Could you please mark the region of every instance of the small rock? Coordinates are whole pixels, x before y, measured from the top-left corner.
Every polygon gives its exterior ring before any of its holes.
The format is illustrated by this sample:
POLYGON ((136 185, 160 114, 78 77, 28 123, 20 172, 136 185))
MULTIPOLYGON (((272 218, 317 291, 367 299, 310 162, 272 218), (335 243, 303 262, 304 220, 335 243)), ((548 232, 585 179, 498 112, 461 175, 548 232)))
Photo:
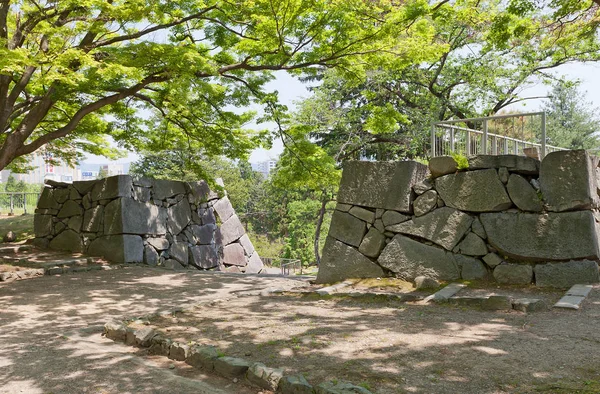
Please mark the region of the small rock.
POLYGON ((493 268, 503 263, 504 262, 500 256, 499 256, 495 253, 489 253, 483 257, 483 261, 490 267, 493 268))
POLYGON ((4 235, 3 240, 3 242, 12 242, 16 241, 16 235, 13 231, 9 231, 4 235))
POLYGON ((415 278, 415 286, 417 290, 424 289, 436 289, 440 287, 440 283, 435 279, 425 276, 419 276, 415 278))
POLYGON ((487 310, 512 310, 512 300, 510 297, 506 296, 495 295, 489 297, 483 301, 481 305, 482 309, 487 310))
POLYGON ((246 377, 249 382, 261 388, 274 391, 278 388, 279 383, 283 376, 283 369, 277 368, 267 368, 264 364, 260 363, 255 363, 250 366, 247 372, 246 377))
POLYGON ((544 300, 539 299, 525 298, 521 298, 513 300, 513 309, 524 312, 528 312, 543 311, 548 309, 548 305, 546 304, 544 300))
POLYGON ((190 347, 187 345, 177 342, 173 342, 171 345, 169 352, 169 359, 171 359, 179 361, 184 361, 188 358, 190 351, 190 347))
POLYGON ((458 170, 458 166, 454 158, 450 156, 438 156, 430 159, 429 164, 429 169, 431 173, 433 178, 436 178, 443 175, 454 173, 458 170))
POLYGON ((104 331, 107 338, 114 340, 125 341, 127 335, 126 328, 122 323, 116 322, 107 322, 104 327, 104 331))
POLYGON ((144 327, 144 328, 136 330, 134 332, 135 341, 137 346, 142 347, 150 347, 152 338, 156 335, 156 333, 152 328, 148 327, 144 327))
POLYGON ((507 184, 507 183, 509 179, 509 175, 510 175, 507 168, 505 167, 500 167, 498 170, 498 174, 500 179, 502 183, 507 184))
POLYGON ((251 364, 247 361, 239 358, 230 357, 226 356, 217 358, 214 362, 214 370, 220 374, 227 377, 233 377, 240 376, 244 375, 249 368, 251 364))
POLYGON ((285 394, 314 394, 313 388, 302 375, 293 375, 291 376, 285 376, 281 379, 279 383, 278 392, 285 394))
POLYGON ((200 368, 210 371, 214 370, 214 363, 220 356, 218 350, 213 346, 194 346, 190 351, 190 356, 186 359, 186 363, 193 366, 193 367, 200 368))

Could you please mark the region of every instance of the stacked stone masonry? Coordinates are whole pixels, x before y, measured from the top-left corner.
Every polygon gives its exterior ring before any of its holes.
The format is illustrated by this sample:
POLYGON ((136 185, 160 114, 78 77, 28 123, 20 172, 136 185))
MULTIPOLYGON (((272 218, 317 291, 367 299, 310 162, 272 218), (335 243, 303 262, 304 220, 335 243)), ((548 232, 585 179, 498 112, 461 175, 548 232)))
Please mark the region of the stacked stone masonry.
POLYGON ((419 275, 441 280, 494 280, 503 284, 534 284, 544 287, 569 287, 574 284, 598 282, 600 221, 599 202, 600 171, 598 158, 580 150, 549 153, 542 162, 529 157, 510 155, 493 156, 483 155, 468 158, 469 167, 461 170, 452 156, 432 158, 428 166, 413 161, 393 162, 350 162, 345 165, 335 210, 326 242, 317 281, 321 283, 329 283, 351 278, 394 276, 412 281, 419 275))
POLYGON ((35 243, 39 246, 103 257, 110 261, 118 263, 143 263, 153 266, 162 266, 173 269, 219 270, 233 272, 258 273, 263 269, 263 264, 246 233, 227 196, 211 190, 205 181, 187 182, 141 178, 137 179, 127 175, 119 175, 100 180, 75 182, 71 184, 52 182, 45 187, 39 200, 34 219, 35 243))

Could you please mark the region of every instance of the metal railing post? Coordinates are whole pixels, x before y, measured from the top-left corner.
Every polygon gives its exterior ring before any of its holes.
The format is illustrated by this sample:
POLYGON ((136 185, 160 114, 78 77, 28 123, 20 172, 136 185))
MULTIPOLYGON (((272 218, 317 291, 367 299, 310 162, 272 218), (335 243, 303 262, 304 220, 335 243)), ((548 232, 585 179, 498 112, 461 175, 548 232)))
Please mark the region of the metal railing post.
POLYGON ((471 154, 471 135, 470 131, 466 131, 466 140, 465 138, 466 146, 466 156, 470 156, 471 154))
POLYGON ((453 128, 451 128, 450 131, 450 149, 451 153, 455 153, 455 132, 453 128))
POLYGON ((23 193, 23 201, 24 215, 28 214, 27 213, 27 208, 26 193, 23 193))
POLYGON ((9 216, 13 216, 14 214, 13 196, 12 192, 9 196, 9 201, 10 209, 9 216))
POLYGON ((543 160, 546 154, 546 113, 542 111, 541 118, 541 123, 542 121, 541 130, 541 145, 540 160, 543 160))
POLYGON ((488 154, 488 148, 487 144, 488 138, 488 122, 486 118, 484 121, 483 119, 483 131, 482 140, 483 154, 486 155, 488 154))
POLYGON ((435 124, 432 124, 431 135, 431 156, 432 158, 437 156, 436 153, 436 140, 435 136, 436 126, 435 124))

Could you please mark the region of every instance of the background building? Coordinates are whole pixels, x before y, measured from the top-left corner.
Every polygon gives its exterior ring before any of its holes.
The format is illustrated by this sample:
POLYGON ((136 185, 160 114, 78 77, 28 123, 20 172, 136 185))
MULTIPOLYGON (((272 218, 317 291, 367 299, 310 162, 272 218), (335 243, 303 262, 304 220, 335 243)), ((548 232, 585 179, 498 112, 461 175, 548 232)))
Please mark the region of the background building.
POLYGON ((252 169, 255 171, 259 172, 266 178, 267 178, 271 171, 276 167, 278 160, 274 159, 269 160, 255 163, 251 163, 252 169))

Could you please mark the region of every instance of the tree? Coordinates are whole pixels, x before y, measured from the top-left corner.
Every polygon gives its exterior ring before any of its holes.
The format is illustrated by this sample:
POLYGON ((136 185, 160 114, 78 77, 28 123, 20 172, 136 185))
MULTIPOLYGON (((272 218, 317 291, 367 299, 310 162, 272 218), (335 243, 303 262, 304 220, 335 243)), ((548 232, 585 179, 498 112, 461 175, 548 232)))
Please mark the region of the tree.
POLYGON ((100 165, 97 177, 97 179, 103 179, 109 176, 108 169, 100 165))
POLYGON ((585 101, 585 95, 578 90, 578 83, 560 83, 555 85, 544 108, 547 114, 547 125, 546 130, 548 143, 552 145, 573 149, 585 149, 600 148, 600 143, 597 126, 599 122, 597 114, 598 110, 585 101))
POLYGON ((277 101, 276 93, 266 93, 263 86, 273 78, 272 71, 283 70, 298 74, 321 68, 337 67, 360 74, 364 63, 379 64, 421 62, 436 51, 428 15, 435 7, 422 0, 410 0, 398 5, 388 0, 365 1, 295 0, 247 0, 229 1, 177 0, 173 1, 139 0, 120 2, 109 0, 0 0, 0 170, 11 164, 22 164, 24 156, 43 148, 58 157, 72 162, 84 152, 105 155, 115 154, 104 137, 111 136, 121 145, 131 149, 165 150, 184 142, 191 148, 210 156, 242 157, 265 138, 265 133, 249 133, 245 127, 257 115, 252 111, 233 111, 252 104, 271 105, 277 101), (140 110, 148 111, 145 119, 138 115, 140 110), (352 64, 357 55, 361 57, 361 63, 352 64))

